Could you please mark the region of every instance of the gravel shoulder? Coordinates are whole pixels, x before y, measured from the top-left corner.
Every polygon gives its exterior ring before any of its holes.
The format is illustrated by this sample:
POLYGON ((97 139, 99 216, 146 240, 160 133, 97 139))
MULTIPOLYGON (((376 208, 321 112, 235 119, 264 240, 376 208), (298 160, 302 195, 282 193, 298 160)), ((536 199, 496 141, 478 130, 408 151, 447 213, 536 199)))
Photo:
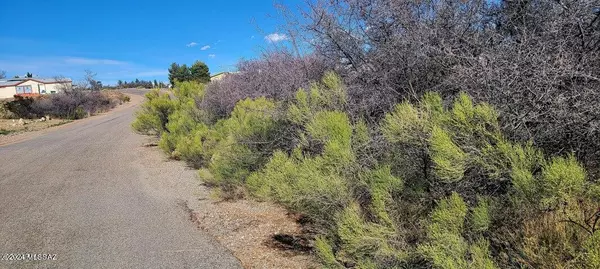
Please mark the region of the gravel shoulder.
MULTIPOLYGON (((301 227, 293 216, 289 215, 285 209, 272 203, 249 200, 221 201, 213 195, 211 188, 204 186, 199 179, 196 170, 189 168, 182 162, 167 159, 165 155, 156 147, 142 147, 139 157, 143 158, 144 170, 151 174, 169 170, 178 169, 181 173, 174 174, 168 182, 152 182, 148 189, 171 189, 170 192, 179 194, 178 200, 181 208, 189 213, 189 220, 196 224, 198 228, 212 236, 222 245, 229 249, 240 261, 244 268, 320 268, 311 253, 274 247, 272 237, 276 234, 284 234, 297 235, 301 234, 301 227)), ((147 139, 145 145, 154 144, 152 139, 147 139)))

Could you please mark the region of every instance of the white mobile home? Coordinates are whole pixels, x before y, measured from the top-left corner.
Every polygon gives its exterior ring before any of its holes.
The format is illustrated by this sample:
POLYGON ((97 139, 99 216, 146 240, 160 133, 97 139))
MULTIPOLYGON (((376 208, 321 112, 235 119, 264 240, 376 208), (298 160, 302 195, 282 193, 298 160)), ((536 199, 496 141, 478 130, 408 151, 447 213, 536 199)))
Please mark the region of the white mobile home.
POLYGON ((0 80, 0 99, 11 98, 16 95, 27 96, 32 96, 46 94, 57 93, 66 88, 70 88, 73 82, 69 79, 54 79, 32 78, 14 78, 10 79, 0 80))

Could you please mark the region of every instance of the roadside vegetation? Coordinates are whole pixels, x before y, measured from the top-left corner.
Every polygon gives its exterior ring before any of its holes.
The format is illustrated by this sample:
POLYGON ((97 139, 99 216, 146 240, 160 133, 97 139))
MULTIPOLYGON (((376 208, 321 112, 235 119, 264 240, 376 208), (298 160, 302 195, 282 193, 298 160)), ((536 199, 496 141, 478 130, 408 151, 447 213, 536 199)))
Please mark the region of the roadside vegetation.
POLYGON ((43 95, 35 97, 27 97, 15 96, 14 100, 5 101, 2 105, 2 118, 9 119, 39 119, 43 117, 48 118, 56 118, 73 120, 80 119, 99 113, 105 112, 124 102, 129 102, 129 97, 122 93, 114 91, 81 91, 75 90, 49 95, 43 95))
POLYGON ((239 72, 208 84, 192 81, 177 83, 171 94, 150 91, 132 126, 138 132, 159 137, 159 147, 172 158, 179 159, 198 169, 200 177, 228 200, 245 197, 276 202, 303 216, 303 223, 311 235, 314 252, 326 268, 600 268, 600 185, 598 175, 598 103, 600 19, 592 1, 480 1, 451 1, 356 1, 324 2, 310 6, 308 24, 299 31, 316 43, 312 54, 301 56, 282 50, 267 53, 259 59, 239 63, 239 72))

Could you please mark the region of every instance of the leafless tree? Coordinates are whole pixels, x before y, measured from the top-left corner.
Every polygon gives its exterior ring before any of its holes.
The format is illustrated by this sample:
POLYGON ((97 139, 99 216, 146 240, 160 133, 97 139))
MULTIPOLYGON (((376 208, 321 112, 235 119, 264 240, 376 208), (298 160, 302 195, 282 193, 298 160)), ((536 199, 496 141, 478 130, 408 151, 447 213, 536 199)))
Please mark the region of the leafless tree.
POLYGON ((67 92, 72 92, 74 88, 72 83, 71 79, 66 78, 66 77, 58 75, 60 76, 54 76, 54 80, 58 82, 58 85, 57 90, 60 92, 69 93, 67 92))
POLYGON ((258 60, 241 61, 237 67, 238 71, 223 78, 222 80, 213 82, 208 85, 202 106, 220 117, 228 115, 233 109, 236 103, 240 100, 247 98, 265 97, 277 100, 287 100, 293 96, 299 88, 307 86, 310 82, 319 80, 323 75, 326 69, 321 60, 314 55, 309 55, 301 57, 295 56, 293 52, 282 50, 267 52, 258 60))
POLYGON ((6 78, 6 72, 2 70, 0 70, 0 79, 2 79, 6 78))
POLYGON ((422 1, 402 0, 307 0, 308 7, 304 13, 307 23, 303 25, 303 39, 314 47, 315 53, 325 59, 329 68, 334 69, 343 76, 347 84, 352 103, 349 107, 352 113, 377 118, 401 99, 416 100, 426 91, 436 91, 450 97, 460 91, 467 91, 479 101, 489 102, 500 110, 504 129, 515 138, 525 141, 532 140, 552 155, 573 151, 590 166, 600 158, 600 90, 600 19, 596 0, 510 0, 498 1, 476 0, 426 0, 422 1))
POLYGON ((83 82, 85 86, 84 87, 85 89, 89 89, 93 91, 98 91, 100 90, 102 86, 100 82, 96 80, 97 73, 94 72, 88 69, 84 70, 85 73, 83 82))

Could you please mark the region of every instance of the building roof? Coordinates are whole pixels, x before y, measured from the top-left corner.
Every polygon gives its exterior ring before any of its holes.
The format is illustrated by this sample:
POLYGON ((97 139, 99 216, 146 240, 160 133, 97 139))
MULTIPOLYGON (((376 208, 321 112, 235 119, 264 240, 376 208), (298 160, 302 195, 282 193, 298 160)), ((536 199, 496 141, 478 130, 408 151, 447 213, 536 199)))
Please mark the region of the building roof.
POLYGON ((20 83, 20 81, 0 81, 0 87, 14 86, 20 83))
POLYGON ((0 87, 3 87, 16 86, 27 81, 33 80, 34 81, 45 84, 62 83, 71 83, 72 81, 71 79, 67 78, 55 79, 57 78, 39 78, 35 77, 37 78, 14 78, 2 80, 0 80, 0 87))

